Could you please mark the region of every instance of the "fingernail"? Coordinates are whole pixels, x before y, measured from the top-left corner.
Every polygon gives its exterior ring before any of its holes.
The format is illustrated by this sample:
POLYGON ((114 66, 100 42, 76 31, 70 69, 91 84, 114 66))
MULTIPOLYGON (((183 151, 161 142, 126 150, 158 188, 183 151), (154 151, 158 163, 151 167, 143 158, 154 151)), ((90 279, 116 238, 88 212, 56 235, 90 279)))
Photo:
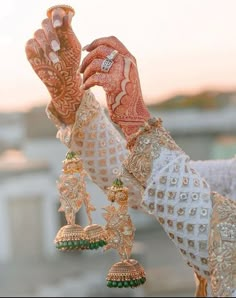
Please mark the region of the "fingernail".
POLYGON ((84 90, 85 85, 83 83, 80 87, 80 90, 84 90))
POLYGON ((62 21, 58 19, 56 19, 55 21, 54 19, 53 26, 55 28, 63 26, 62 25, 62 21))
POLYGON ((89 44, 85 46, 82 48, 82 51, 88 50, 87 49, 90 45, 89 44))
POLYGON ((50 60, 54 63, 54 64, 59 62, 59 58, 58 57, 54 52, 50 52, 49 55, 50 60))
POLYGON ((60 50, 60 46, 58 42, 56 40, 52 40, 51 43, 51 48, 55 51, 56 51, 60 50))

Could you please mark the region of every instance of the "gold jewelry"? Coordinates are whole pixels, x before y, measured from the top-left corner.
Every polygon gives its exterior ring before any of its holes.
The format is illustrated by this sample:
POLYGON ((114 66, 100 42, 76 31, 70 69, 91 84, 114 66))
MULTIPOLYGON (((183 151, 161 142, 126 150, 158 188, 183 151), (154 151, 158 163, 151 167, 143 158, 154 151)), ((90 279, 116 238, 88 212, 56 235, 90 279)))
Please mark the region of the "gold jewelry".
POLYGON ((129 149, 130 153, 127 158, 123 162, 123 166, 127 172, 129 172, 144 188, 147 180, 151 173, 152 169, 153 160, 159 157, 161 153, 161 148, 164 147, 170 150, 182 151, 162 125, 162 119, 151 118, 141 126, 137 132, 130 136, 127 143, 127 149, 129 149))
POLYGON ((109 72, 109 71, 112 66, 114 62, 115 61, 113 61, 118 54, 118 51, 117 50, 113 50, 110 54, 106 56, 106 57, 102 62, 101 67, 101 71, 104 72, 109 72))
POLYGON ((128 138, 126 148, 130 150, 134 147, 134 143, 135 144, 138 137, 146 132, 150 132, 153 129, 158 129, 162 128, 162 120, 161 118, 155 119, 157 118, 151 118, 141 126, 137 132, 133 134, 128 138))
POLYGON ((107 245, 105 246, 105 250, 112 248, 117 249, 122 261, 114 264, 110 269, 106 279, 108 287, 119 287, 117 288, 129 287, 133 288, 145 283, 146 279, 143 267, 135 260, 130 258, 134 239, 135 229, 130 216, 128 213, 128 188, 124 186, 120 178, 117 178, 109 189, 108 194, 108 199, 113 204, 103 208, 106 212, 103 215, 107 223, 105 227, 107 234, 107 245), (118 207, 114 206, 113 203, 117 203, 118 207))
POLYGON ((58 188, 60 195, 61 206, 59 211, 64 212, 67 221, 67 225, 61 228, 57 234, 55 239, 56 247, 61 250, 96 249, 103 247, 106 243, 106 234, 104 230, 100 225, 92 224, 91 212, 97 209, 91 204, 89 195, 86 190, 86 185, 85 181, 86 173, 83 168, 82 162, 74 152, 67 152, 66 158, 63 162, 63 173, 60 177, 58 183, 58 188), (89 226, 84 229, 79 225, 75 223, 75 218, 76 214, 80 209, 83 203, 84 203, 89 222, 89 226))

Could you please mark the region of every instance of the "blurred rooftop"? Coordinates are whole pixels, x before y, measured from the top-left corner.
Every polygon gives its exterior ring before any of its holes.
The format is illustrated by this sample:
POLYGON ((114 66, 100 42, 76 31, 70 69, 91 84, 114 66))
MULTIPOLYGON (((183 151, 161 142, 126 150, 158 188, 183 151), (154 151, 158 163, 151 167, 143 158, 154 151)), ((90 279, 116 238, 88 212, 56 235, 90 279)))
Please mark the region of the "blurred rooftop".
POLYGON ((148 106, 152 109, 165 110, 174 110, 185 109, 183 110, 189 109, 210 110, 223 109, 221 108, 236 106, 236 90, 232 91, 225 92, 215 91, 205 91, 191 95, 185 94, 181 95, 177 95, 171 98, 165 100, 159 103, 148 106))

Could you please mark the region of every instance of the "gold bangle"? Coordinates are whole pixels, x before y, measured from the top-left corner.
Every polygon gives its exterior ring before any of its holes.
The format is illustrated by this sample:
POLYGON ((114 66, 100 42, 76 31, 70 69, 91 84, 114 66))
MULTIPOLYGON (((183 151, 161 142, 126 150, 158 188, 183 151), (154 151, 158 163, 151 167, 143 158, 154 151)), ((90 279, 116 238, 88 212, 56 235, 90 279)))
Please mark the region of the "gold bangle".
POLYGON ((149 131, 153 129, 154 128, 161 128, 162 126, 162 120, 161 118, 157 118, 153 117, 155 118, 151 118, 141 126, 137 132, 133 134, 128 138, 126 148, 130 150, 133 148, 136 141, 138 137, 144 133, 149 131))

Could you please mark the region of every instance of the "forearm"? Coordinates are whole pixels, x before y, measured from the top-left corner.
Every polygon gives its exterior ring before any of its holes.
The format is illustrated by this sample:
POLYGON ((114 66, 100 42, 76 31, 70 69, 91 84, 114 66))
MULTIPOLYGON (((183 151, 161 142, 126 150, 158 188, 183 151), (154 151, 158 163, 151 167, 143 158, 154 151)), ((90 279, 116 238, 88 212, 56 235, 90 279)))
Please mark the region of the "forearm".
MULTIPOLYGON (((92 181, 98 185, 102 190, 106 192, 108 187, 110 187, 117 176, 121 169, 122 162, 127 155, 126 142, 123 137, 110 121, 101 107, 91 92, 87 91, 82 100, 81 104, 76 113, 76 119, 74 125, 66 125, 59 121, 54 115, 50 106, 47 110, 49 118, 54 122, 58 129, 57 137, 71 150, 77 153, 80 157, 83 163, 83 166, 92 181)), ((140 190, 135 185, 131 176, 126 178, 126 185, 129 189, 129 206, 136 209, 140 206, 141 196, 140 190)))
POLYGON ((97 184, 104 190, 110 187, 117 174, 119 173, 121 163, 126 155, 125 142, 120 134, 106 116, 105 113, 92 94, 90 93, 85 102, 83 101, 77 113, 77 120, 74 125, 71 134, 71 138, 69 147, 73 151, 77 152, 77 153, 83 161, 85 169, 93 181, 97 184))
POLYGON ((192 166, 188 156, 179 148, 171 137, 162 126, 160 121, 156 121, 142 129, 139 134, 133 137, 132 141, 128 144, 130 152, 124 163, 126 170, 137 179, 144 189, 142 205, 143 209, 156 217, 163 227, 166 232, 180 251, 184 258, 197 274, 205 278, 211 283, 213 296, 226 296, 231 297, 236 288, 235 277, 232 264, 235 262, 235 248, 236 230, 235 226, 236 206, 235 201, 228 199, 216 192, 213 192, 211 188, 204 178, 192 166))
POLYGON ((124 163, 124 167, 137 179, 144 189, 142 208, 147 212, 155 216, 174 243, 181 252, 185 260, 194 267, 194 270, 203 276, 207 277, 209 273, 208 268, 208 255, 207 248, 208 242, 209 222, 212 210, 211 195, 211 191, 207 182, 189 165, 189 158, 174 141, 163 127, 161 121, 159 120, 147 126, 131 139, 128 145, 130 150, 130 154, 124 163))

